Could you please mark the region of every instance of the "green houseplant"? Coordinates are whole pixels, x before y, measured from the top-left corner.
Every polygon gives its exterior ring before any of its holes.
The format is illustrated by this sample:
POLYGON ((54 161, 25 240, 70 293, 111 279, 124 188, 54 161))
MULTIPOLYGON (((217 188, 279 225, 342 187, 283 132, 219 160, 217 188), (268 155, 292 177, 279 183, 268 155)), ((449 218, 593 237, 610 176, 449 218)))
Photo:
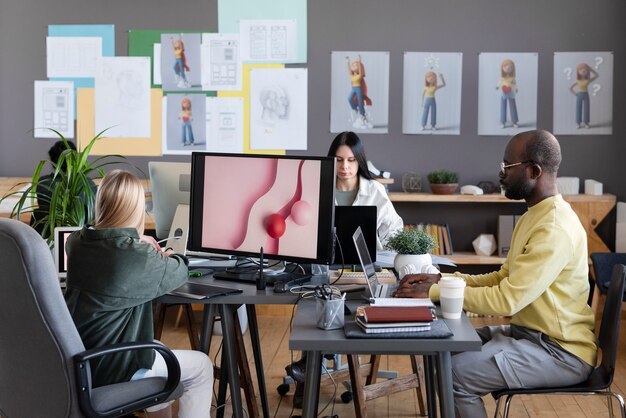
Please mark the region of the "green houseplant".
POLYGON ((442 169, 429 173, 427 176, 430 186, 431 190, 433 194, 451 194, 455 192, 458 186, 458 174, 448 170, 442 169))
POLYGON ((390 237, 385 246, 389 250, 397 253, 394 262, 394 269, 400 274, 402 274, 402 268, 410 264, 414 266, 418 272, 424 272, 425 268, 432 265, 432 258, 429 252, 437 247, 434 238, 424 229, 420 227, 405 227, 390 237))
POLYGON ((80 226, 94 221, 95 196, 95 187, 93 180, 101 178, 105 175, 104 167, 111 164, 123 163, 126 158, 120 155, 106 155, 98 157, 90 162, 88 156, 95 143, 104 134, 105 130, 93 137, 82 151, 78 151, 71 148, 67 140, 57 131, 53 130, 64 143, 66 147, 61 154, 56 164, 49 160, 42 160, 37 164, 30 183, 19 183, 16 188, 27 186, 21 190, 14 191, 1 198, 0 201, 10 197, 17 197, 18 199, 11 212, 11 217, 20 219, 21 215, 30 213, 33 218, 32 225, 40 230, 44 238, 52 245, 54 228, 58 226, 80 226), (42 171, 47 166, 51 167, 52 173, 50 177, 42 176, 42 171))

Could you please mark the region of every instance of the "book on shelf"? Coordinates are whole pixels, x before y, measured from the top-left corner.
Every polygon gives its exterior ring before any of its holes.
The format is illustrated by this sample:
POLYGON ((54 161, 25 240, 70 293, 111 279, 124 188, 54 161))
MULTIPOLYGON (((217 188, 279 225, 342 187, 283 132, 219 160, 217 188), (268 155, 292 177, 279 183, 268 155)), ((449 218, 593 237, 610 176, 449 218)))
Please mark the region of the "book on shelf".
POLYGON ((433 255, 453 255, 452 240, 449 225, 445 224, 441 225, 437 224, 428 224, 420 223, 418 224, 409 226, 417 229, 426 231, 434 240, 436 247, 431 253, 433 255))

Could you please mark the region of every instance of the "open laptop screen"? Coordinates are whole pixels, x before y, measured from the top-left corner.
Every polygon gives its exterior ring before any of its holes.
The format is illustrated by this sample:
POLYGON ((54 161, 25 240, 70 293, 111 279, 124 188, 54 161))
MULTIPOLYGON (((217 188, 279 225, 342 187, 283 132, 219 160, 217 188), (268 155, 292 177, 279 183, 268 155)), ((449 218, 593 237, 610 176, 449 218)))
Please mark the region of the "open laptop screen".
POLYGON ((78 227, 57 227, 54 231, 54 245, 55 263, 57 271, 59 278, 65 278, 67 274, 67 255, 65 250, 65 246, 68 238, 71 233, 82 228, 78 227))
POLYGON ((377 206, 335 206, 335 227, 337 239, 337 243, 335 244, 334 259, 333 263, 338 264, 343 263, 347 265, 359 265, 360 261, 354 245, 352 237, 357 227, 361 227, 368 252, 372 261, 376 261, 377 213, 377 206))
POLYGON ((372 297, 376 296, 376 290, 379 284, 379 282, 377 278, 374 264, 371 259, 363 233, 360 227, 357 228, 353 235, 353 239, 361 264, 363 271, 365 275, 369 290, 372 297))

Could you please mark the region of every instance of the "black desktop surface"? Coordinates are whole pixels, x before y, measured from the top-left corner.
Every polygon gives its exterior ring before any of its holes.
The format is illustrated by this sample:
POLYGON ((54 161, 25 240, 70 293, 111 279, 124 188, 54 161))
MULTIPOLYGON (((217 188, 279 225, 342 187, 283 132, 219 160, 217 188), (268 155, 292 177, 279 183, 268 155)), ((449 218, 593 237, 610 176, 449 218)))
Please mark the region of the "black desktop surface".
POLYGON ((376 261, 376 244, 377 210, 376 206, 335 206, 335 225, 338 244, 335 243, 333 266, 340 266, 342 263, 348 268, 355 266, 360 269, 360 261, 352 237, 357 228, 360 226, 367 244, 372 261, 376 261), (339 244, 342 246, 340 251, 339 244))

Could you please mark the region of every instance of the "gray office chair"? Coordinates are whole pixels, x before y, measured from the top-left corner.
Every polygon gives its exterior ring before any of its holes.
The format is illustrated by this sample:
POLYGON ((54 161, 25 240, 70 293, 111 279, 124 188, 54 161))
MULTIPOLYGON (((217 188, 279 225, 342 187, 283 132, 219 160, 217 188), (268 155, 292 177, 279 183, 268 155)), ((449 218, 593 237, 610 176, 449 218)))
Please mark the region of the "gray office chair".
POLYGON ((626 276, 626 266, 616 263, 613 268, 600 328, 599 335, 599 348, 602 355, 601 363, 596 367, 587 380, 575 385, 564 387, 525 389, 508 389, 492 392, 492 396, 497 400, 494 418, 498 417, 501 400, 506 399, 504 408, 503 417, 507 418, 511 400, 514 395, 554 394, 577 395, 599 395, 608 397, 609 416, 613 417, 611 400, 611 396, 619 401, 622 418, 626 418, 626 411, 623 397, 619 394, 609 391, 613 380, 618 349, 621 314, 622 298, 624 291, 624 283, 626 276))
POLYGON ((139 344, 127 343, 86 351, 65 303, 50 250, 45 242, 35 230, 20 221, 0 218, 0 416, 7 418, 16 417, 112 417, 125 415, 180 396, 183 392, 180 383, 180 367, 172 352, 163 345, 156 343, 139 344), (137 349, 155 349, 164 357, 168 366, 168 378, 151 378, 92 388, 89 360, 106 354, 137 349))

